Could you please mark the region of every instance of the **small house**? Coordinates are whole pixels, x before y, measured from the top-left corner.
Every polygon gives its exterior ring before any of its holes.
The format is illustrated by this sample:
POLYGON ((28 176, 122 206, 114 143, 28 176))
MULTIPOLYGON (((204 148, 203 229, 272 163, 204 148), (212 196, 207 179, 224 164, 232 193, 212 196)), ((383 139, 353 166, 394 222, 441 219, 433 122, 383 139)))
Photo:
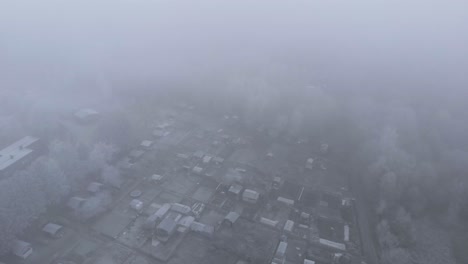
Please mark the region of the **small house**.
POLYGON ((284 226, 283 230, 288 233, 292 233, 293 231, 294 226, 294 222, 291 220, 287 220, 284 226))
POLYGON ((161 241, 165 242, 169 240, 169 239, 176 230, 178 222, 178 219, 174 219, 173 217, 165 217, 159 224, 156 228, 156 235, 161 241))
POLYGON ((218 165, 222 164, 224 162, 224 158, 218 157, 214 157, 213 160, 214 163, 218 165))
POLYGON ((62 236, 63 234, 63 226, 53 223, 48 223, 43 227, 42 231, 48 235, 49 236, 54 238, 58 238, 62 236))
POLYGON ((228 190, 228 194, 236 198, 238 198, 240 195, 243 189, 243 186, 242 186, 238 184, 234 184, 230 186, 228 190))
POLYGON ((194 158, 201 159, 205 156, 205 153, 202 151, 196 151, 193 155, 194 158))
POLYGON ((260 223, 261 223, 268 226, 275 228, 276 228, 277 224, 278 226, 278 221, 273 220, 263 217, 260 218, 260 223))
POLYGON ((277 258, 284 258, 286 253, 286 248, 287 250, 288 243, 284 241, 281 241, 278 246, 276 251, 275 256, 277 258))
POLYGON ((84 124, 87 123, 91 123, 97 121, 99 118, 99 114, 96 110, 87 108, 83 109, 81 109, 75 112, 74 115, 77 121, 84 124))
POLYGON ((313 169, 314 159, 312 158, 308 158, 310 159, 307 159, 305 167, 307 167, 305 168, 311 170, 313 169))
POLYGON ((231 210, 225 217, 223 221, 223 225, 226 225, 232 227, 237 220, 238 220, 240 216, 237 212, 232 212, 231 210))
POLYGON ((173 211, 182 214, 186 215, 190 213, 191 211, 191 207, 187 205, 177 203, 173 203, 171 206, 171 211, 173 211))
POLYGON ((203 163, 208 164, 212 159, 212 157, 207 155, 203 157, 203 163))
POLYGON ((277 198, 277 201, 284 204, 289 206, 293 206, 295 202, 293 201, 295 200, 285 198, 280 196, 280 197, 277 198))
POLYGON ((21 258, 24 259, 28 258, 33 252, 33 250, 31 244, 27 242, 20 240, 16 240, 13 242, 12 249, 12 253, 16 256, 21 258))
POLYGON ((92 193, 96 193, 100 192, 103 186, 103 184, 98 182, 92 182, 88 185, 87 190, 88 192, 92 193))
POLYGON ((242 196, 242 200, 249 203, 254 204, 256 204, 259 198, 259 193, 253 190, 249 189, 245 189, 242 196))
POLYGON ((178 231, 182 233, 187 232, 190 228, 190 227, 195 220, 196 219, 192 216, 187 216, 183 217, 179 220, 178 225, 179 226, 177 229, 178 231))
POLYGON ((133 163, 137 161, 143 156, 145 152, 141 150, 132 150, 129 155, 129 159, 131 163, 133 163))
POLYGON ((136 211, 140 213, 143 208, 143 202, 137 199, 133 199, 130 203, 130 207, 136 211))
POLYGON ((200 166, 195 166, 192 170, 192 171, 194 174, 201 175, 203 171, 203 168, 199 167, 200 166))
POLYGON ((152 147, 153 143, 153 141, 147 140, 143 140, 140 145, 141 148, 147 150, 148 150, 152 147))
POLYGON ((190 228, 192 231, 208 238, 212 238, 214 233, 214 227, 209 225, 207 225, 197 222, 193 222, 190 227, 190 228))
POLYGON ((151 181, 155 183, 161 183, 163 181, 164 177, 161 175, 157 174, 153 174, 150 178, 151 181))
POLYGON ((71 197, 67 203, 67 207, 73 210, 75 210, 81 208, 82 206, 86 201, 86 199, 85 198, 77 197, 71 197))

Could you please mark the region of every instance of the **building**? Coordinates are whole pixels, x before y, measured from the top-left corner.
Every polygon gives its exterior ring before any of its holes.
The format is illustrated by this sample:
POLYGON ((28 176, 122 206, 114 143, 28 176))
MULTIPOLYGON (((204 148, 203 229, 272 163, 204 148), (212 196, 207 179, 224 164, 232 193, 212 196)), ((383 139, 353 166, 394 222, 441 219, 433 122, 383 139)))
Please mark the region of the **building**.
POLYGON ((134 163, 140 159, 145 153, 145 152, 141 150, 135 150, 137 149, 133 150, 132 150, 129 155, 129 159, 130 163, 134 163))
POLYGON ((94 122, 98 120, 100 115, 99 114, 96 110, 87 108, 86 108, 76 111, 74 114, 75 119, 79 122, 84 124, 86 123, 90 123, 94 122))
POLYGON ((313 169, 314 159, 312 158, 308 158, 310 159, 307 159, 306 163, 305 168, 311 170, 313 169))
POLYGON ((141 148, 147 150, 151 149, 152 146, 154 142, 149 140, 143 140, 140 145, 141 148))
POLYGON ((38 138, 30 136, 26 136, 0 151, 0 179, 5 178, 9 176, 16 170, 22 168, 33 160, 37 157, 40 151, 41 147, 40 141, 38 138))
POLYGON ((204 224, 199 222, 193 222, 190 227, 190 228, 192 231, 201 235, 208 238, 212 238, 214 234, 214 227, 209 225, 204 224))
POLYGON ((28 258, 33 252, 33 250, 31 244, 27 242, 20 240, 16 240, 13 242, 12 249, 12 253, 16 256, 21 258, 24 259, 28 258))
POLYGON ((173 203, 171 206, 170 210, 178 213, 186 215, 190 213, 191 211, 191 207, 187 205, 177 203, 173 203))
POLYGON ((48 223, 43 227, 42 231, 48 235, 49 236, 54 238, 58 238, 62 236, 63 232, 63 226, 53 223, 48 223))
POLYGON ((170 238, 176 231, 179 219, 180 220, 182 216, 182 215, 176 213, 172 213, 168 215, 157 225, 155 233, 157 238, 163 242, 167 242, 170 238))
POLYGON ((231 210, 225 217, 222 223, 225 225, 232 227, 237 220, 238 220, 240 216, 237 212, 232 212, 231 210))
POLYGON ((130 207, 138 212, 141 212, 143 208, 143 202, 137 199, 133 199, 130 203, 130 207))
POLYGON ((92 182, 88 185, 87 190, 88 192, 92 193, 96 193, 100 192, 103 186, 103 184, 98 182, 92 182))
POLYGON ((82 206, 86 201, 86 199, 85 198, 77 197, 75 196, 70 198, 67 203, 67 206, 69 209, 76 210, 82 207, 82 206))
POLYGON ((270 227, 276 228, 277 224, 278 226, 278 221, 273 220, 263 217, 260 218, 260 223, 261 223, 270 227))
POLYGON ((288 233, 292 233, 293 231, 294 225, 295 223, 291 220, 287 220, 284 226, 283 230, 288 233))
POLYGON ((256 204, 259 198, 259 193, 253 190, 249 189, 245 189, 242 196, 243 201, 254 204, 256 204))
POLYGON ((238 184, 234 184, 230 186, 228 190, 228 194, 233 197, 236 198, 238 198, 243 189, 243 186, 242 186, 238 184))

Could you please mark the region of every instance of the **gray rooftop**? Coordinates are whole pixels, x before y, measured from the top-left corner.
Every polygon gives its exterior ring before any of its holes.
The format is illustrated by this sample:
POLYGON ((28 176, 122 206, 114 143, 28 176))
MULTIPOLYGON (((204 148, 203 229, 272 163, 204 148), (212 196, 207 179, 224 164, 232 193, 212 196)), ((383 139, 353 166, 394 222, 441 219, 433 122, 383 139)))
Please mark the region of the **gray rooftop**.
POLYGON ((12 165, 21 160, 32 153, 34 149, 28 148, 40 139, 30 136, 26 136, 9 146, 1 150, 0 151, 0 172, 5 170, 12 165))

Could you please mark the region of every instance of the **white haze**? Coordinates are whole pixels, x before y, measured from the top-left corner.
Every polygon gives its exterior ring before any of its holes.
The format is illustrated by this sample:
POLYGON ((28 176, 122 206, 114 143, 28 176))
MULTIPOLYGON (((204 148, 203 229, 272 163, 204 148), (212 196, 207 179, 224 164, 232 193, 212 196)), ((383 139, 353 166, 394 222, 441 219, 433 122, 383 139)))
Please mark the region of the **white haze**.
POLYGON ((468 28, 467 3, 461 0, 372 1, 368 0, 346 1, 335 0, 281 1, 170 1, 147 0, 105 1, 45 1, 1 1, 0 6, 0 71, 3 89, 34 88, 43 89, 66 89, 77 85, 73 82, 82 75, 101 76, 109 80, 138 79, 167 82, 176 79, 202 78, 214 74, 227 74, 232 71, 255 69, 277 62, 299 65, 306 68, 320 85, 336 86, 340 88, 405 89, 416 87, 427 90, 466 88, 467 78, 465 73, 468 66, 468 28))

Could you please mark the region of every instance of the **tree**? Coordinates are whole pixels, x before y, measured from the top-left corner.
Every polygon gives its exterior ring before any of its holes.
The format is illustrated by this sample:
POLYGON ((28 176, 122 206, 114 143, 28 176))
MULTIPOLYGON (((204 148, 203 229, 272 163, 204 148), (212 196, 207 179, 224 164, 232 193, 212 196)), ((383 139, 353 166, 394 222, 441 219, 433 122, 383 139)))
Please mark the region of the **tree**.
POLYGON ((77 145, 70 143, 72 142, 58 141, 53 141, 49 146, 49 157, 57 162, 59 166, 68 178, 72 187, 73 187, 76 182, 80 181, 86 177, 89 172, 89 165, 88 160, 81 159, 78 149, 77 145))
POLYGON ((86 221, 92 218, 105 211, 111 203, 112 201, 112 197, 110 193, 108 192, 100 192, 93 196, 87 199, 81 207, 76 209, 74 213, 77 217, 83 221, 86 221))
POLYGON ((399 207, 396 212, 394 219, 392 223, 392 229, 398 238, 399 240, 399 245, 403 247, 409 247, 414 241, 414 230, 411 216, 403 207, 399 207))
POLYGON ((385 250, 388 249, 392 249, 397 247, 398 245, 398 238, 393 234, 387 221, 386 220, 382 220, 377 226, 377 227, 376 231, 380 247, 385 250))
POLYGON ((118 188, 120 188, 123 182, 123 180, 122 176, 120 172, 116 167, 112 166, 106 165, 102 171, 101 176, 102 179, 104 183, 110 184, 112 186, 118 188))
POLYGON ((112 160, 114 156, 117 151, 117 148, 113 145, 107 143, 101 142, 96 144, 95 144, 92 150, 89 155, 90 170, 93 172, 96 172, 101 170, 107 166, 112 160))
POLYGON ((37 182, 37 188, 44 193, 46 200, 48 204, 55 204, 59 202, 63 197, 69 193, 71 188, 69 180, 56 161, 50 158, 46 157, 40 157, 32 163, 26 171, 29 175, 34 175, 35 182, 37 182))
POLYGON ((406 250, 402 248, 390 248, 392 249, 387 249, 382 251, 381 256, 381 260, 382 264, 396 264, 394 263, 403 264, 412 264, 411 256, 409 252, 406 250))
POLYGON ((12 177, 5 179, 0 182, 0 253, 6 253, 10 249, 11 241, 27 227, 34 218, 45 211, 46 207, 46 199, 44 193, 37 188, 35 175, 30 173, 27 171, 21 171, 16 173, 12 177))

